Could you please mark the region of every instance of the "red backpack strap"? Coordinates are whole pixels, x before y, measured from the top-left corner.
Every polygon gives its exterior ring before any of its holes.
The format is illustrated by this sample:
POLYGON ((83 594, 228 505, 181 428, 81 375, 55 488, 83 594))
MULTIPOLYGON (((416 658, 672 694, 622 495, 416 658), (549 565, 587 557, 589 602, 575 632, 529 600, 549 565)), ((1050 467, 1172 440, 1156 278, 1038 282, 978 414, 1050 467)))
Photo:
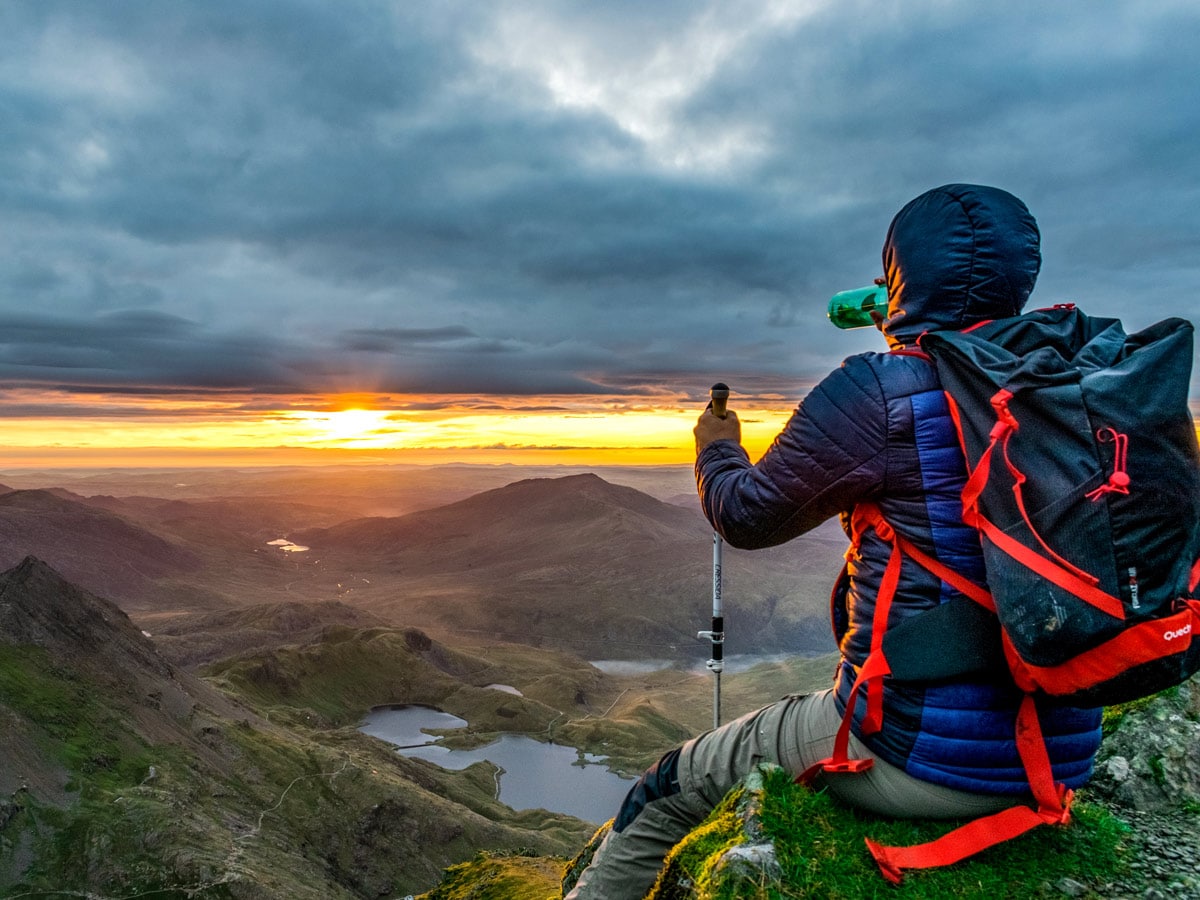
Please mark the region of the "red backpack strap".
MULTIPOLYGON (((1063 786, 1055 783, 1033 696, 1026 694, 1017 713, 1016 742, 1037 807, 1018 805, 971 822, 933 841, 911 847, 886 847, 866 838, 865 843, 885 878, 899 884, 905 870, 950 865, 1044 824, 1067 824, 1073 795, 1063 786)), ((830 757, 813 764, 795 780, 808 785, 819 774, 851 774, 864 772, 874 764, 871 758, 849 759, 849 737, 859 694, 865 687, 868 707, 860 728, 866 736, 882 728, 883 678, 892 672, 883 650, 883 639, 904 555, 989 610, 996 611, 990 593, 939 562, 894 531, 875 504, 865 503, 856 507, 852 519, 852 544, 847 556, 856 553, 867 528, 873 529, 881 540, 891 543, 892 551, 878 592, 872 622, 872 641, 869 655, 856 676, 830 757)))
POLYGON ((871 735, 881 730, 883 722, 883 678, 892 673, 883 650, 883 642, 892 605, 899 579, 903 556, 907 556, 972 599, 991 610, 995 609, 990 593, 942 564, 899 535, 884 518, 878 506, 872 503, 862 503, 854 508, 851 527, 852 541, 848 556, 856 553, 866 529, 873 529, 881 540, 892 544, 892 550, 876 598, 872 621, 872 640, 867 659, 859 670, 847 702, 842 722, 836 735, 832 755, 810 767, 795 780, 809 785, 818 773, 856 773, 870 769, 873 759, 849 759, 848 752, 850 730, 860 691, 866 686, 867 709, 860 726, 863 735, 871 735))
POLYGON ((869 657, 860 669, 847 703, 847 707, 836 735, 831 756, 816 762, 795 778, 796 783, 811 785, 818 774, 853 774, 864 772, 872 767, 874 759, 869 757, 850 759, 849 754, 849 740, 851 725, 859 691, 866 684, 881 684, 880 679, 890 673, 884 654, 880 653, 869 657))
POLYGON ((937 867, 956 863, 981 851, 1019 836, 1042 824, 1068 824, 1073 794, 1063 786, 1054 784, 1050 763, 1033 696, 1026 694, 1019 709, 1016 726, 1016 742, 1038 808, 1019 805, 973 821, 933 841, 910 847, 886 847, 865 838, 865 843, 885 878, 894 883, 900 883, 905 870, 937 867))
POLYGON ((1152 663, 1167 656, 1187 653, 1193 641, 1200 632, 1200 599, 1180 598, 1177 602, 1177 610, 1170 615, 1148 620, 1127 628, 1105 642, 1054 666, 1037 666, 1023 660, 1006 632, 1002 634, 1003 647, 1007 663, 1019 688, 1028 691, 1040 688, 1050 694, 1064 695, 1085 690, 1099 683, 1116 677, 1136 666, 1152 663))
POLYGON ((810 784, 819 773, 855 773, 865 771, 874 764, 871 758, 850 759, 848 755, 849 734, 860 691, 867 686, 867 711, 861 726, 864 735, 876 733, 882 728, 882 678, 891 672, 881 646, 901 567, 901 552, 893 529, 886 523, 876 504, 864 503, 855 507, 851 523, 851 546, 847 552, 848 558, 857 553, 863 535, 868 528, 874 528, 881 538, 892 541, 893 548, 877 594, 872 621, 872 642, 866 661, 859 669, 836 736, 831 756, 812 765, 795 779, 799 783, 810 784))

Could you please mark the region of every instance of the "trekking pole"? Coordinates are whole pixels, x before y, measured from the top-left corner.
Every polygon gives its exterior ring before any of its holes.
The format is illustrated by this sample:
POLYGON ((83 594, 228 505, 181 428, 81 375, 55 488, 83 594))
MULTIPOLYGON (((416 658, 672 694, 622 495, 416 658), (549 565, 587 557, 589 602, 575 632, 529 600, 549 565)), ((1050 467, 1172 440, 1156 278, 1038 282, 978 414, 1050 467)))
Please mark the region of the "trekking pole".
MULTIPOLYGON (((722 555, 723 543, 719 534, 714 530, 713 537, 712 603, 711 630, 698 632, 698 639, 709 639, 711 643, 711 657, 707 663, 707 667, 714 675, 713 729, 720 726, 721 684, 721 674, 724 668, 723 653, 724 634, 722 595, 722 555)), ((725 383, 714 384, 710 391, 712 414, 723 420, 727 414, 727 402, 730 391, 725 383)))

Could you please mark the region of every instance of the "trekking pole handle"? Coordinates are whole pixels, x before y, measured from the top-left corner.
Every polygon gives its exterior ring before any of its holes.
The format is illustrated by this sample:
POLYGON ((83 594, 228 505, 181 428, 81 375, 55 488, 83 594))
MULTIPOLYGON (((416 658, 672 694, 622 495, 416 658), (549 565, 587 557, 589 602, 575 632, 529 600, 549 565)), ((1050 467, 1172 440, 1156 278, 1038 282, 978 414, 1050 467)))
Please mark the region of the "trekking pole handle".
POLYGON ((711 387, 710 392, 710 407, 713 415, 721 419, 727 418, 727 403, 730 393, 729 387, 724 382, 718 382, 711 387))

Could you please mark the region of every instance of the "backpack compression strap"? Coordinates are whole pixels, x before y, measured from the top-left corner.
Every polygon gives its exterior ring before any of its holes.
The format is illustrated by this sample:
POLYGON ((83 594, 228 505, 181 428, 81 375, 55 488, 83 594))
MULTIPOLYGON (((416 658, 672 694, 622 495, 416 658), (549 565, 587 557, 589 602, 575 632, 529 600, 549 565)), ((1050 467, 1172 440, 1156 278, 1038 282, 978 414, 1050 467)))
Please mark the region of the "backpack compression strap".
MULTIPOLYGON (((1123 620, 1125 615, 1122 602, 1099 588, 1097 578, 1074 565, 1053 551, 1033 526, 1027 513, 1021 488, 1027 477, 1012 463, 1008 450, 1009 439, 1019 428, 1019 423, 1009 409, 1008 402, 1014 394, 1002 388, 990 400, 998 418, 990 433, 990 442, 980 457, 962 492, 964 522, 980 531, 1000 550, 1049 581, 1103 612, 1123 620), (1015 540, 984 516, 979 508, 979 499, 991 476, 993 454, 999 446, 1005 463, 1013 479, 1012 488, 1019 512, 1029 530, 1045 552, 1041 554, 1015 540)), ((962 429, 958 408, 952 396, 946 393, 951 417, 961 437, 962 429)), ((1122 486, 1111 490, 1122 490, 1128 483, 1127 475, 1122 486)))

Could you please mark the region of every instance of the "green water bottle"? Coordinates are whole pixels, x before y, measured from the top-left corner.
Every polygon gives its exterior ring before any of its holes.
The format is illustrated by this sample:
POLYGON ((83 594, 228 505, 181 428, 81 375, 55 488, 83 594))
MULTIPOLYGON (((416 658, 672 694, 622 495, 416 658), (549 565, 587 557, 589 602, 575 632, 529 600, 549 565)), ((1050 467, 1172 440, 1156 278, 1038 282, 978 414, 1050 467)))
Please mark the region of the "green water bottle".
POLYGON ((871 314, 876 311, 880 316, 886 316, 888 300, 886 286, 881 279, 877 279, 876 283, 866 287, 839 292, 831 298, 828 308, 828 317, 835 326, 841 329, 849 329, 874 325, 875 321, 871 314))

